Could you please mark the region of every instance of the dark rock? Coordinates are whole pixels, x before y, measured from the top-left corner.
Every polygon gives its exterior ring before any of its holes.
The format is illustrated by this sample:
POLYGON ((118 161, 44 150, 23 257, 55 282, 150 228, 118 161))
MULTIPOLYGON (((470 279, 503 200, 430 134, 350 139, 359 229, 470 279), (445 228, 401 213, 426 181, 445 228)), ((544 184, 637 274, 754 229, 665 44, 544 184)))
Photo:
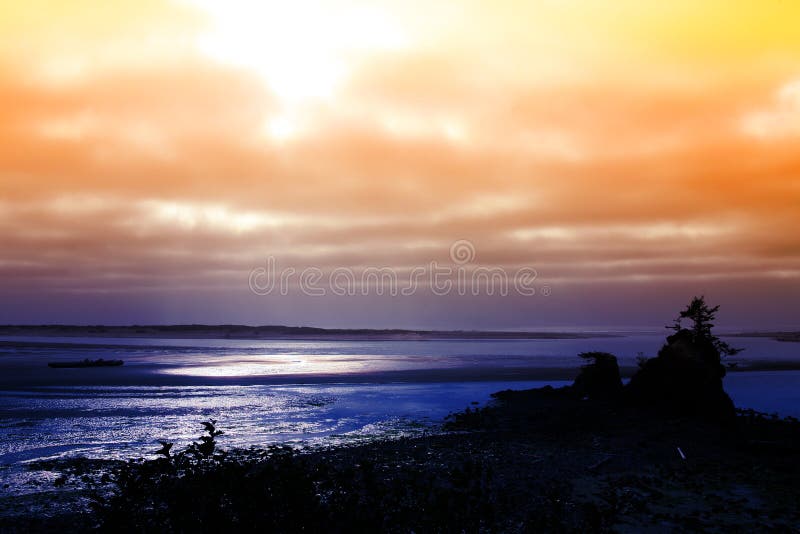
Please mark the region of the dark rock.
POLYGON ((715 419, 729 419, 735 416, 734 406, 730 398, 723 389, 722 379, 725 375, 725 369, 721 362, 720 352, 711 340, 694 335, 690 330, 682 329, 667 338, 667 342, 659 352, 657 357, 643 362, 640 369, 632 378, 626 389, 626 400, 635 405, 655 407, 667 413, 678 415, 700 416, 715 419))
POLYGON ((581 367, 580 373, 576 378, 572 387, 573 392, 581 398, 587 397, 593 400, 609 400, 618 398, 623 390, 618 363, 614 355, 603 352, 586 352, 578 355, 582 358, 590 362, 581 367))

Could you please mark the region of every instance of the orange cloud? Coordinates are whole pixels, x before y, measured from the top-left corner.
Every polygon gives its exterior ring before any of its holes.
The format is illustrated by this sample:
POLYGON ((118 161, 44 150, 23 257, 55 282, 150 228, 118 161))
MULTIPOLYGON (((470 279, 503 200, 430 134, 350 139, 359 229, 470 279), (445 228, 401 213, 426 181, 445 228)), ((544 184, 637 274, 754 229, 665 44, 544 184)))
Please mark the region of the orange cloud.
MULTIPOLYGON (((341 25, 273 49, 259 62, 258 46, 280 46, 274 36, 257 35, 258 23, 243 25, 243 35, 228 43, 246 11, 226 15, 205 6, 154 1, 111 4, 86 1, 68 5, 42 2, 2 14, 0 49, 0 291, 65 292, 221 287, 243 292, 248 272, 271 253, 287 265, 333 267, 376 265, 408 269, 432 260, 446 261, 449 243, 465 237, 478 245, 478 262, 510 268, 530 264, 563 288, 610 281, 637 292, 643 280, 662 288, 677 282, 702 289, 708 280, 744 284, 793 285, 800 274, 800 239, 790 229, 800 224, 800 158, 795 87, 800 73, 789 59, 800 52, 800 42, 788 28, 793 6, 680 2, 659 7, 630 2, 465 3, 457 13, 443 6, 421 14, 404 3, 385 2, 366 7, 355 1, 323 9, 341 25), (291 83, 314 83, 316 69, 329 60, 343 67, 325 92, 304 88, 291 95, 291 83), (358 24, 364 21, 391 34, 389 39, 358 24), (237 59, 236 50, 250 41, 255 48, 237 59), (701 32, 703 21, 715 21, 709 32, 701 32)), ((258 14, 297 24, 306 13, 265 7, 258 14)))

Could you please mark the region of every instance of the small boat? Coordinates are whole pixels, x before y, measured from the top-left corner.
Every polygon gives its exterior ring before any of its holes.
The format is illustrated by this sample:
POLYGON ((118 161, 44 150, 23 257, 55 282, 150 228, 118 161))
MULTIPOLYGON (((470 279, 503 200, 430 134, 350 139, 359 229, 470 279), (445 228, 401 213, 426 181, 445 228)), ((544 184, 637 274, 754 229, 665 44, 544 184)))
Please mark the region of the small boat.
POLYGON ((78 361, 52 362, 48 362, 48 366, 52 368, 77 368, 100 367, 114 367, 124 365, 124 360, 107 360, 100 358, 102 359, 92 360, 86 359, 78 361))

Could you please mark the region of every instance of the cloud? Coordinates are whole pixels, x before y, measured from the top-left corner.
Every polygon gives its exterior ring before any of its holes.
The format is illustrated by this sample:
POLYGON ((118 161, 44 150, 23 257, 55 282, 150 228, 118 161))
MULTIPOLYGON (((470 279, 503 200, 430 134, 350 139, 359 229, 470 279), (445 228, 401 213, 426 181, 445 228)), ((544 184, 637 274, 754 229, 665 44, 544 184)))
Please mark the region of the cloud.
POLYGON ((774 96, 772 105, 768 108, 747 113, 741 120, 741 127, 744 133, 762 140, 767 140, 771 138, 794 137, 800 136, 800 80, 794 80, 781 87, 774 96))
MULTIPOLYGON (((57 19, 33 17, 27 41, 0 46, 0 295, 25 288, 33 294, 90 291, 183 291, 189 288, 227 288, 240 296, 248 272, 272 253, 284 265, 327 268, 375 265, 406 269, 433 261, 447 261, 450 243, 467 238, 477 245, 479 262, 511 268, 529 264, 563 287, 612 282, 635 293, 644 280, 662 288, 682 280, 696 288, 713 279, 734 292, 738 284, 797 283, 800 238, 788 230, 800 224, 800 158, 795 147, 800 104, 794 67, 779 61, 757 68, 766 53, 795 50, 791 35, 782 31, 765 50, 754 38, 741 58, 721 58, 715 44, 703 49, 701 35, 691 30, 692 44, 707 52, 693 59, 683 56, 681 42, 638 42, 639 32, 660 23, 653 13, 627 1, 612 9, 605 3, 586 2, 586 20, 566 16, 578 7, 572 3, 535 3, 525 8, 533 17, 520 16, 515 5, 468 3, 457 14, 442 6, 423 18, 392 2, 385 6, 408 38, 402 47, 354 50, 346 75, 330 97, 295 102, 270 88, 268 76, 235 62, 224 63, 192 43, 208 21, 185 6, 149 1, 140 9, 132 4, 96 12, 83 3, 70 23, 55 30, 57 19), (42 76, 50 66, 82 57, 76 76, 42 76), (643 23, 637 30, 616 22, 618 9, 643 23), (589 27, 609 37, 599 41, 589 27), (11 58, 21 52, 31 64, 11 58)), ((698 15, 688 3, 666 18, 688 13, 693 26, 698 15)))

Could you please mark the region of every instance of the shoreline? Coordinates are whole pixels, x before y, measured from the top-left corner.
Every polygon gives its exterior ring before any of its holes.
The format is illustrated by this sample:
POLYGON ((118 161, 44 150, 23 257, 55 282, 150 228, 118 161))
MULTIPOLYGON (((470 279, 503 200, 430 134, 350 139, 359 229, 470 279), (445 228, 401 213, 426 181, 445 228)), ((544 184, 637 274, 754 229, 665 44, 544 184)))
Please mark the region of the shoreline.
MULTIPOLYGON (((25 374, 8 370, 0 378, 0 390, 16 390, 35 387, 107 386, 111 387, 130 386, 222 386, 348 384, 437 383, 466 382, 491 382, 553 380, 573 380, 578 368, 490 368, 484 369, 448 368, 382 371, 376 372, 326 374, 322 373, 239 376, 196 376, 165 373, 167 366, 133 365, 127 367, 53 370, 44 378, 39 371, 51 369, 29 368, 25 374)), ((185 370, 185 365, 174 369, 185 370)))
POLYGON ((800 332, 796 331, 783 331, 779 332, 745 332, 727 335, 730 337, 754 337, 767 338, 782 342, 793 343, 791 342, 800 343, 800 332))
MULTIPOLYGON (((115 368, 52 369, 45 366, 13 368, 6 369, 0 377, 0 390, 14 391, 28 388, 53 387, 107 386, 111 387, 228 386, 343 384, 368 384, 482 382, 527 381, 552 381, 573 380, 578 372, 580 367, 434 368, 345 373, 307 373, 237 376, 201 376, 164 372, 170 369, 186 370, 188 366, 149 365, 132 365, 115 368)), ((800 362, 777 361, 773 362, 756 362, 751 365, 741 365, 728 370, 728 374, 763 372, 800 371, 800 362)), ((637 367, 621 366, 620 371, 622 378, 629 378, 636 371, 637 367)))
POLYGON ((39 493, 0 499, 0 527, 71 529, 100 525, 108 531, 121 526, 142 531, 190 530, 197 520, 206 530, 244 524, 279 530, 325 527, 328 531, 377 530, 389 526, 403 530, 428 531, 448 527, 469 531, 481 528, 501 531, 550 530, 601 531, 650 528, 676 530, 792 528, 800 517, 796 491, 799 423, 770 419, 744 410, 729 424, 667 416, 601 401, 581 401, 562 389, 542 389, 498 392, 488 407, 455 413, 442 428, 443 433, 318 449, 291 450, 280 446, 228 451, 208 458, 194 458, 180 442, 176 458, 127 462, 78 459, 45 461, 33 467, 53 472, 52 486, 39 493), (89 511, 88 502, 101 504, 89 511))
POLYGON ((227 325, 180 325, 106 326, 38 325, 0 325, 0 340, 4 337, 74 337, 97 338, 165 339, 283 340, 387 341, 442 340, 482 340, 585 339, 618 337, 622 334, 604 332, 564 332, 439 330, 375 329, 331 329, 308 327, 227 325))

